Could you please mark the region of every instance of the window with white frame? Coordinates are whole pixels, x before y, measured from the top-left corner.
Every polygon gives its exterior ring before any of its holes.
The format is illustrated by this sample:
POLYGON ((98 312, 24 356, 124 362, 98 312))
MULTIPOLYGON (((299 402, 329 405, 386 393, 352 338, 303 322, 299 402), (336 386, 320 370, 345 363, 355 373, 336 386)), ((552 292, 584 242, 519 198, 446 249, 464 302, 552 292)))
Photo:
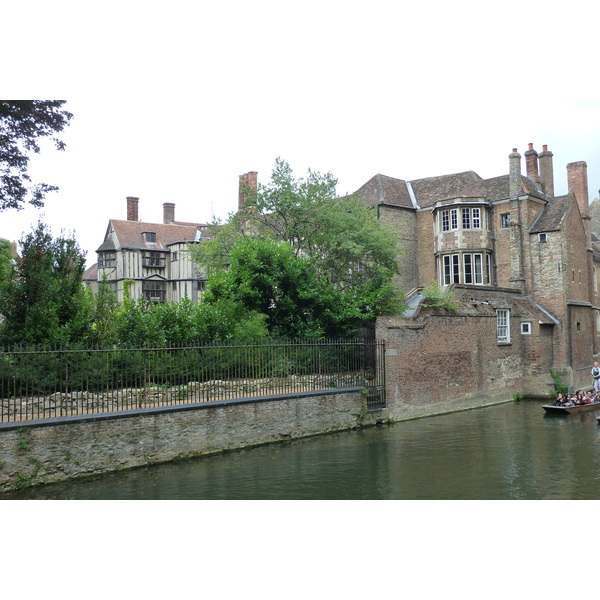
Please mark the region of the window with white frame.
POLYGON ((462 211, 462 228, 465 229, 471 229, 471 210, 468 208, 463 208, 462 211))
POLYGON ((460 283, 460 257, 457 253, 453 255, 447 255, 443 256, 443 285, 449 285, 453 283, 460 283))
POLYGON ((491 281, 491 258, 490 254, 476 253, 465 253, 459 254, 443 255, 438 261, 440 280, 441 285, 450 285, 454 283, 460 283, 476 285, 490 285, 491 281))
POLYGON ((450 228, 449 223, 449 211, 445 210, 446 211, 441 211, 441 230, 444 231, 449 231, 450 228))
POLYGON ((450 209, 441 211, 440 215, 441 223, 441 231, 447 231, 454 230, 458 229, 458 209, 450 209))
POLYGON ((467 253, 463 255, 464 279, 464 284, 470 284, 483 285, 483 275, 482 254, 475 254, 467 253))
POLYGON ((526 335, 531 335, 531 322, 521 322, 521 334, 526 335))
POLYGON ((510 226, 510 213, 503 213, 505 214, 501 214, 501 228, 504 229, 508 229, 510 226))
POLYGON ((510 343, 510 311, 507 309, 497 309, 497 339, 498 343, 510 343))
POLYGON ((451 229, 455 230, 458 229, 458 209, 452 209, 450 210, 451 224, 451 229))

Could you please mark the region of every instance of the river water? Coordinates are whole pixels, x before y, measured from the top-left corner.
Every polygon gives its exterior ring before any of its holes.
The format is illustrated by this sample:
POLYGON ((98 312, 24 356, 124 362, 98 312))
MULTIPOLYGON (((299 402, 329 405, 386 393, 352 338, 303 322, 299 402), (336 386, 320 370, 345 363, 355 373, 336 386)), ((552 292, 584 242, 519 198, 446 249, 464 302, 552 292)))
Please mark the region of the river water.
POLYGON ((15 499, 217 499, 492 499, 600 499, 600 427, 596 419, 600 411, 558 417, 545 415, 539 401, 524 401, 360 430, 332 434, 118 473, 95 478, 23 490, 8 497, 15 499))

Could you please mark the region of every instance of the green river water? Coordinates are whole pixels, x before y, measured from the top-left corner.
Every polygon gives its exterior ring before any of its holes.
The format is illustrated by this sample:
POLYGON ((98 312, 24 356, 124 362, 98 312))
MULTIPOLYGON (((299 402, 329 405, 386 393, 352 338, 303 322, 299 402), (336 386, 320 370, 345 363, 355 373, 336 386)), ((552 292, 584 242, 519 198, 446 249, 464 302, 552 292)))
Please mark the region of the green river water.
POLYGON ((431 500, 459 499, 600 499, 600 427, 597 422, 598 410, 564 417, 547 416, 538 402, 524 401, 508 404, 277 444, 117 473, 96 478, 32 488, 5 497, 15 499, 118 499, 122 500, 167 499, 357 499, 431 500))

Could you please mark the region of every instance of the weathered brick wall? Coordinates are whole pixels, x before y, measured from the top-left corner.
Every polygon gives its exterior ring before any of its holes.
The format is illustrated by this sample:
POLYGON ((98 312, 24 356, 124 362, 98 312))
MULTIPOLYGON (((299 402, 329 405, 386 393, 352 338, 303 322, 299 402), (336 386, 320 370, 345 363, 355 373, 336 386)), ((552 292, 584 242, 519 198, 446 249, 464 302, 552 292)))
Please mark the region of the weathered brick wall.
MULTIPOLYGON (((436 282, 435 248, 434 221, 433 213, 429 210, 424 210, 417 213, 418 254, 419 270, 419 285, 430 285, 436 282)), ((412 260, 417 262, 413 256, 412 260)))
POLYGON ((380 317, 377 321, 377 336, 386 340, 386 371, 388 407, 392 420, 434 411, 431 405, 438 405, 440 412, 481 405, 487 402, 510 400, 515 391, 527 395, 549 393, 552 385, 548 368, 552 362, 552 334, 511 301, 514 292, 464 286, 457 296, 461 301, 460 308, 454 313, 437 308, 423 309, 412 319, 397 317, 380 317), (511 343, 498 344, 496 311, 489 302, 502 302, 511 307, 511 343), (532 323, 532 333, 524 337, 520 330, 521 320, 532 323))
POLYGON ((148 409, 134 413, 49 420, 34 425, 23 423, 21 427, 6 424, 0 425, 0 492, 22 486, 53 482, 185 458, 347 429, 384 420, 387 412, 364 415, 364 396, 359 388, 327 393, 290 395, 268 400, 250 399, 167 409, 148 409))
POLYGON ((387 226, 396 232, 400 254, 398 259, 400 272, 394 279, 394 284, 396 289, 407 292, 419 285, 419 266, 418 261, 414 259, 418 251, 418 247, 416 225, 416 213, 413 211, 382 205, 378 207, 379 213, 379 219, 387 226))

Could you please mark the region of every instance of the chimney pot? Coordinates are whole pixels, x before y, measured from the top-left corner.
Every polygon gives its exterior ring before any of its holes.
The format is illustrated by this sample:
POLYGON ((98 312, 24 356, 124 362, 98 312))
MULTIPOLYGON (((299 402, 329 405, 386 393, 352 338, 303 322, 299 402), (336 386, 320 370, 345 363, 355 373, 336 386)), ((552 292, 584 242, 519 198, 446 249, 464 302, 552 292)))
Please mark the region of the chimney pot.
POLYGON ((525 153, 527 176, 537 184, 539 184, 538 165, 538 154, 533 148, 533 143, 529 143, 529 149, 525 153))
POLYGON ((552 159, 553 155, 552 151, 548 151, 548 145, 543 145, 543 151, 538 155, 540 174, 540 180, 543 190, 547 196, 554 197, 553 165, 552 159))

